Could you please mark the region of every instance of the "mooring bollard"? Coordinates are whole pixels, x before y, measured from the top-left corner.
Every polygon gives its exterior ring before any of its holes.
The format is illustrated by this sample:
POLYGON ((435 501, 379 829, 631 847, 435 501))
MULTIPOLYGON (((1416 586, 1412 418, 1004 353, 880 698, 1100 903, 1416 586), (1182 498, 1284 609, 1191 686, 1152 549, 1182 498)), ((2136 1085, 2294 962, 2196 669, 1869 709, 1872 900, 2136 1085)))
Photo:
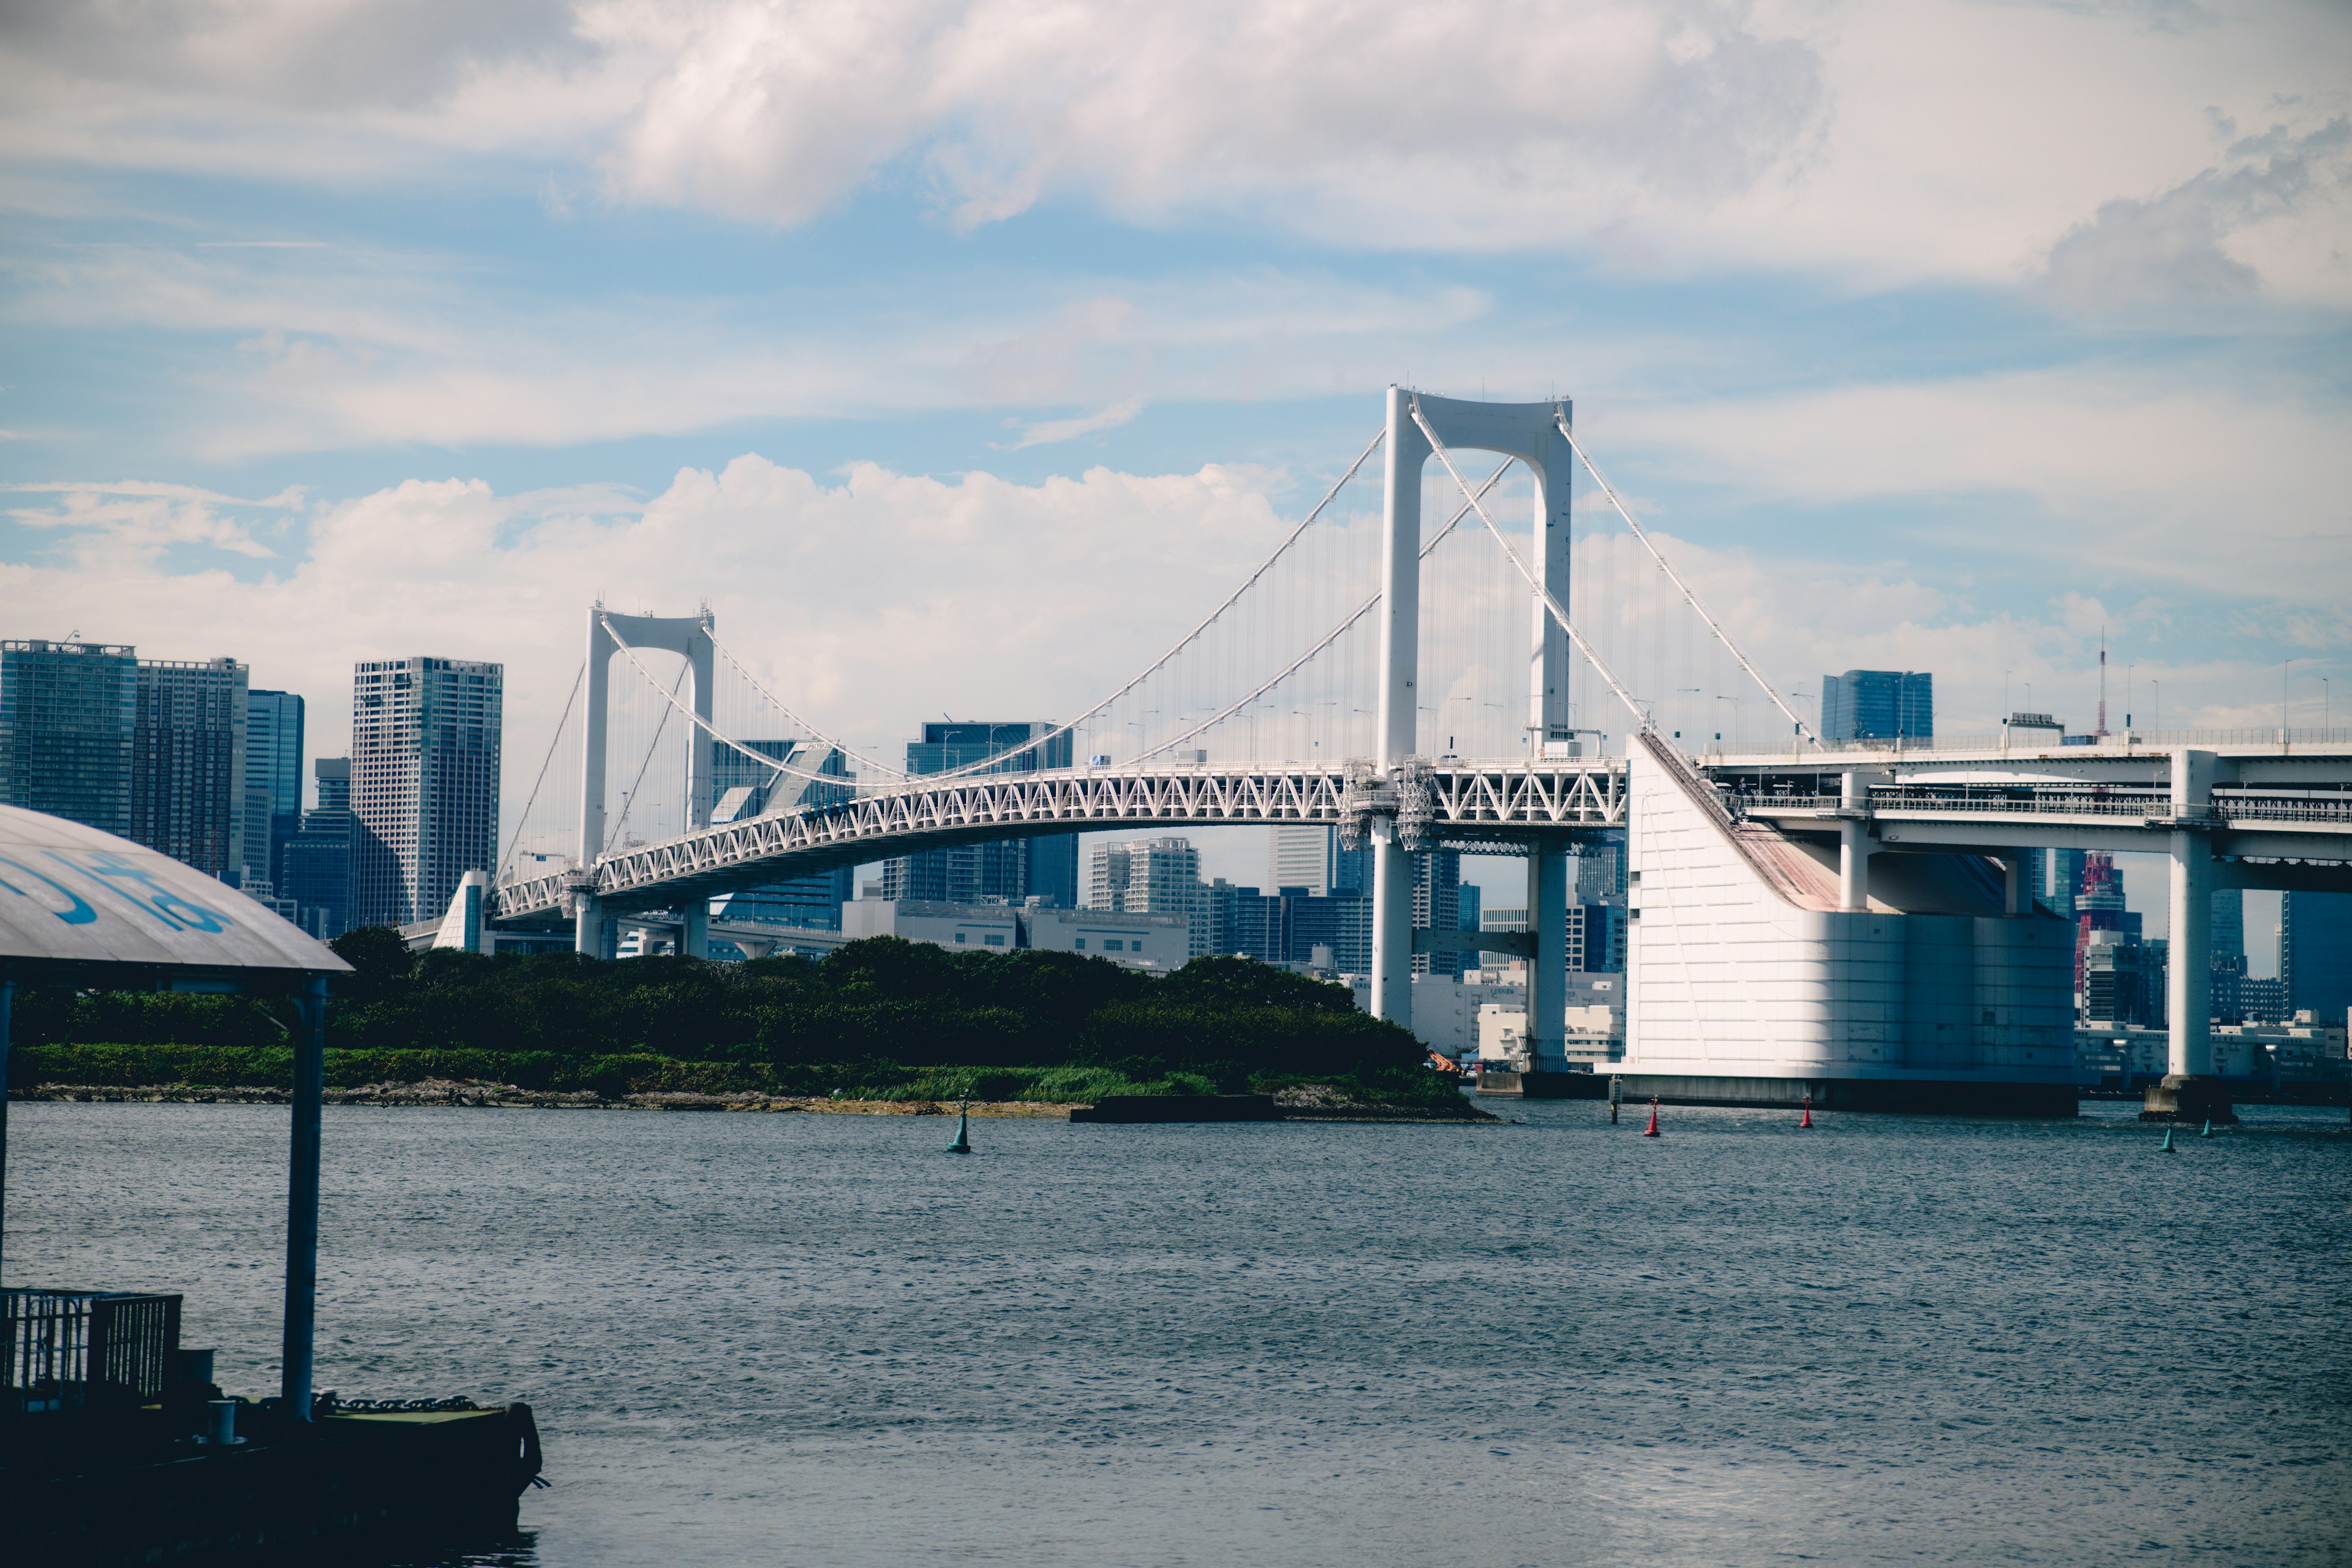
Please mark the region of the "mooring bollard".
POLYGON ((207 1400, 208 1428, 204 1440, 210 1445, 225 1447, 240 1445, 244 1440, 236 1434, 238 1401, 233 1399, 207 1400))

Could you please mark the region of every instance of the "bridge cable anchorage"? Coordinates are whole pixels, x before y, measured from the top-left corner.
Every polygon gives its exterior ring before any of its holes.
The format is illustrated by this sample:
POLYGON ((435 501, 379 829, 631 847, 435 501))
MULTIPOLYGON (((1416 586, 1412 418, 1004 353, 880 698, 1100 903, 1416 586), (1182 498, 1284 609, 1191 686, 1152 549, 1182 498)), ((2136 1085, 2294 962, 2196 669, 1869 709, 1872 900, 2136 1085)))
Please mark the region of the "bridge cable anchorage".
MULTIPOLYGON (((665 691, 656 679, 635 656, 635 649, 616 636, 614 639, 619 650, 653 689, 698 727, 744 757, 779 774, 787 774, 808 781, 839 786, 844 782, 839 774, 824 774, 793 765, 775 757, 751 750, 724 733, 679 701, 674 691, 665 691)), ((605 629, 611 630, 607 617, 605 629)))
POLYGON ((551 742, 550 746, 530 795, 517 819, 515 830, 509 837, 508 847, 500 860, 498 881, 503 883, 510 868, 522 834, 555 753, 562 740, 565 726, 577 701, 584 678, 586 666, 583 660, 551 742))
MULTIPOLYGON (((1139 763, 1192 740, 1256 701, 1335 643, 1380 605, 1381 595, 1376 592, 1315 645, 1256 689, 1184 733, 1139 752, 1129 763, 1139 763)), ((1476 503, 1475 495, 1471 503, 1463 507, 1427 542, 1419 554, 1425 561, 1476 503)), ((1502 479, 1514 459, 1507 458, 1477 489, 1476 496, 1482 496, 1502 479)))
POLYGON ((1419 409, 1417 398, 1411 405, 1413 418, 1443 464, 1517 569, 1563 630, 1636 721, 1637 731, 1645 733, 1655 728, 1651 718, 1617 679, 1572 623, 1556 596, 1530 573, 1519 555, 1455 468, 1445 447, 1419 409))
POLYGON ((865 755, 834 738, 803 718, 769 690, 713 634, 707 634, 713 647, 751 687, 753 690, 775 708, 785 719, 807 732, 811 740, 824 747, 841 752, 845 757, 867 769, 906 780, 916 776, 898 767, 865 755))
POLYGON ((1739 666, 1793 725, 1797 732, 1820 749, 1826 749, 1823 742, 1788 705, 1768 679, 1753 665, 1723 627, 1706 611, 1628 509, 1574 437, 1565 418, 1555 418, 1556 426, 1616 511, 1695 612, 1739 666))
MULTIPOLYGON (((1093 707, 1022 749, 1033 749, 1072 732, 1159 672, 1220 618, 1281 559, 1331 503, 1386 437, 1384 426, 1295 529, 1225 600, 1147 668, 1093 707)), ((1002 757, 991 758, 923 777, 929 780, 959 777, 985 772, 1000 763, 1002 757)), ((1153 755, 1201 732, 1197 729, 1190 734, 1141 755, 1153 755)))

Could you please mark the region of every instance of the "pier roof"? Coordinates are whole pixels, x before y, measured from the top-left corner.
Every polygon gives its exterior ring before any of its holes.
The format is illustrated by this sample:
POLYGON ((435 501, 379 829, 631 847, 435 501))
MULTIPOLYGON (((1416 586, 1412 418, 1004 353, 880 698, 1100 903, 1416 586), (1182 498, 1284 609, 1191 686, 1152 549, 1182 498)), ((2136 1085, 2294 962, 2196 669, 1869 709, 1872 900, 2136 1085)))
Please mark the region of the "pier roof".
POLYGON ((152 981, 184 990, 288 989, 310 976, 349 972, 349 964, 273 910, 226 884, 152 849, 64 818, 0 805, 0 978, 122 986, 152 981))

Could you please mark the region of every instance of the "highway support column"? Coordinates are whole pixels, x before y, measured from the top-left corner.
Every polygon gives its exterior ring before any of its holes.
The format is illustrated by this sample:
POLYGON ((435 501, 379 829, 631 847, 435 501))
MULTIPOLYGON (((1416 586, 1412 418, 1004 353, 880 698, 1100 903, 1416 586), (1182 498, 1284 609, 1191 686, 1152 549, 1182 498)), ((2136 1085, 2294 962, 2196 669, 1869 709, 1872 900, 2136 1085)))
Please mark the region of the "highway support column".
POLYGON ((1849 770, 1841 776, 1841 811, 1846 814, 1840 821, 1840 909, 1852 911, 1868 909, 1868 862, 1874 847, 1868 831, 1867 809, 1869 775, 1849 770))
POLYGON ((684 956, 698 959, 707 959, 709 955, 709 900, 698 898, 689 900, 684 910, 680 951, 684 956))
POLYGON ((2210 837, 2210 803, 2217 769, 2214 752, 2182 748, 2172 752, 2169 843, 2169 936, 2167 972, 2168 1073, 2145 1092, 2143 1120, 2234 1121, 2226 1090, 2213 1071, 2210 1024, 2210 917, 2214 878, 2210 837))

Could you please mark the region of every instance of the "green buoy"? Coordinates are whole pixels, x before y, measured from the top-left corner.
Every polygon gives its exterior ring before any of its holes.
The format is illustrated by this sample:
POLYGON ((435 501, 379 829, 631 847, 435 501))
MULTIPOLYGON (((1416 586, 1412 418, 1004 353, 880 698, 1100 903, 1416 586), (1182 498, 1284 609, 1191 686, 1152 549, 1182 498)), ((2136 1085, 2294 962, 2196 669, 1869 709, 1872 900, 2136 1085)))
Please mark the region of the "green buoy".
POLYGON ((2168 1123, 2166 1130, 2164 1140, 2158 1152, 2173 1152, 2172 1132, 2172 1127, 2168 1123))
POLYGON ((968 1137, 968 1101, 959 1101, 959 1121, 954 1140, 948 1147, 947 1152, 968 1153, 972 1151, 968 1137))
POLYGON ((2200 1137, 2209 1138, 2212 1136, 2212 1123, 2210 1116, 2204 1123, 2200 1137))

